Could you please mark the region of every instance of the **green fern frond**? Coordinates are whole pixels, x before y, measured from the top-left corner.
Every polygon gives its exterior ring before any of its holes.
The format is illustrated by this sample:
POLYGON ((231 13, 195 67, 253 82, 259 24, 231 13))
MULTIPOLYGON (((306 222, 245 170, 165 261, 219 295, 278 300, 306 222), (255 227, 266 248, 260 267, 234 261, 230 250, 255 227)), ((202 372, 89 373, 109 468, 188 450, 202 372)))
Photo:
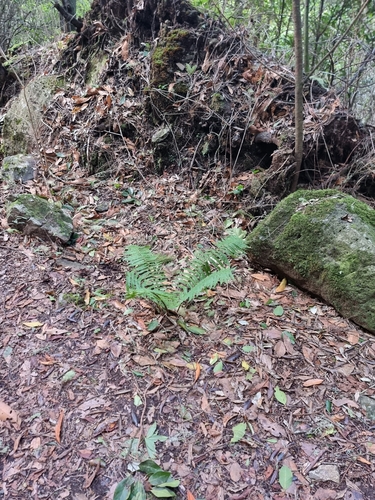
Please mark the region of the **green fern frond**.
POLYGON ((154 286, 149 286, 148 283, 143 281, 142 276, 139 276, 137 270, 132 270, 126 274, 126 298, 134 298, 141 297, 150 300, 158 305, 161 309, 173 310, 178 307, 179 304, 178 295, 172 292, 163 289, 162 287, 158 288, 154 286))
POLYGON ((241 236, 236 234, 232 234, 222 240, 217 241, 215 244, 219 251, 225 253, 226 256, 233 258, 237 258, 245 253, 248 247, 248 244, 246 240, 246 233, 242 232, 241 236))
POLYGON ((170 257, 152 252, 147 246, 129 245, 125 251, 125 258, 129 265, 136 270, 136 274, 132 279, 136 276, 139 281, 138 285, 158 289, 164 289, 164 282, 167 280, 162 266, 166 263, 172 260, 170 257))
POLYGON ((196 297, 203 291, 209 289, 215 288, 219 283, 223 284, 228 282, 233 279, 233 272, 231 268, 224 268, 214 271, 209 275, 202 279, 193 287, 180 294, 179 299, 179 307, 183 302, 192 300, 196 297))
POLYGON ((229 257, 234 258, 238 257, 244 253, 248 246, 244 238, 234 235, 230 235, 224 239, 215 243, 216 249, 211 249, 204 252, 200 250, 196 251, 192 260, 189 264, 189 267, 182 271, 177 279, 176 285, 185 292, 188 289, 192 289, 203 279, 211 274, 213 269, 217 270, 230 267, 229 257))
POLYGON ((178 309, 183 302, 190 301, 199 295, 204 290, 215 287, 220 283, 226 283, 233 279, 233 271, 230 265, 230 258, 235 258, 245 253, 247 246, 245 238, 246 232, 239 234, 233 234, 220 241, 215 243, 215 248, 205 251, 197 250, 187 268, 181 271, 171 288, 166 285, 167 280, 162 266, 173 259, 169 257, 152 252, 148 247, 131 245, 125 250, 125 258, 132 269, 126 276, 126 298, 142 297, 152 301, 161 308, 174 311, 178 309))

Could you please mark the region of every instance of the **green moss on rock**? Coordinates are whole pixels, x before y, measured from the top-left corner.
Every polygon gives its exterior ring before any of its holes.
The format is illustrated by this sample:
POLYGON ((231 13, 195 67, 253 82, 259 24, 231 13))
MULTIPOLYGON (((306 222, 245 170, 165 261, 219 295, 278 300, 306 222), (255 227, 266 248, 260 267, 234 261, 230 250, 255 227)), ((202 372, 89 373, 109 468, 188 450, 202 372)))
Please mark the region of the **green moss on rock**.
POLYGON ((34 235, 44 239, 50 239, 67 243, 72 235, 73 229, 73 224, 72 220, 59 206, 40 197, 29 194, 23 194, 7 206, 7 219, 9 226, 21 231, 28 235, 34 235))
POLYGON ((250 235, 250 251, 254 259, 264 266, 269 267, 292 280, 301 287, 321 297, 334 306, 343 316, 351 319, 371 331, 375 332, 375 213, 372 208, 350 196, 334 190, 322 190, 320 191, 297 191, 282 201, 275 209, 250 235))

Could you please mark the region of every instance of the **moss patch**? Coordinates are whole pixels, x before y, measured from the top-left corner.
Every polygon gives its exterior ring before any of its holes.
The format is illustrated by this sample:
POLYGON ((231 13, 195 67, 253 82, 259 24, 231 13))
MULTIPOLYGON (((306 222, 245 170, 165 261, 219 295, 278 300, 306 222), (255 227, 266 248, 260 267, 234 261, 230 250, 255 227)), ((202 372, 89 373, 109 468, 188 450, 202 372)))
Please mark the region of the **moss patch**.
POLYGON ((342 314, 374 332, 375 330, 375 213, 372 208, 352 197, 334 190, 298 191, 281 202, 276 208, 250 235, 250 252, 258 262, 293 280, 300 286, 322 297, 334 306, 342 314))

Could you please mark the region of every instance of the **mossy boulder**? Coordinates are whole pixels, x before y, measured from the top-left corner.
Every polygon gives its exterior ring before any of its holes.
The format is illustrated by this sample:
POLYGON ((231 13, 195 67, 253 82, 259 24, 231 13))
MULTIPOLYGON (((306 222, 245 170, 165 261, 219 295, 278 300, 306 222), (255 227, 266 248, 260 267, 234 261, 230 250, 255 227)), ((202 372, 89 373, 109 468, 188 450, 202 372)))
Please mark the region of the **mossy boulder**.
POLYGON ((54 95, 57 88, 63 85, 63 80, 57 76, 51 75, 43 75, 35 78, 22 90, 19 95, 13 102, 9 110, 4 118, 3 131, 3 144, 5 155, 26 154, 37 145, 37 137, 42 117, 43 108, 50 102, 54 95))
POLYGON ((18 155, 10 156, 3 159, 2 165, 0 169, 0 178, 4 179, 11 184, 17 181, 24 182, 34 179, 36 171, 36 162, 33 156, 20 154, 18 155))
POLYGON ((366 204, 336 190, 301 191, 294 193, 280 202, 270 215, 265 218, 249 236, 250 254, 262 266, 270 268, 278 274, 291 280, 298 286, 322 298, 335 307, 340 314, 375 334, 375 211, 366 204))
POLYGON ((9 226, 23 232, 24 234, 36 236, 44 239, 67 243, 71 237, 73 230, 73 223, 71 217, 62 210, 58 205, 43 198, 29 194, 23 194, 7 206, 7 221, 9 226))

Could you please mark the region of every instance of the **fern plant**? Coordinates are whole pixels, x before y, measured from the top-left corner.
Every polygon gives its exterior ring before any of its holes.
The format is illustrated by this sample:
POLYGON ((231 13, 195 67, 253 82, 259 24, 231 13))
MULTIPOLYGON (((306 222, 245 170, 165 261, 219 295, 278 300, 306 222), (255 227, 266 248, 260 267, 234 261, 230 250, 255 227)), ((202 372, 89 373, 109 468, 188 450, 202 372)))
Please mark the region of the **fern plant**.
POLYGON ((164 270, 164 265, 173 259, 167 256, 152 252, 147 246, 129 245, 125 251, 125 258, 132 269, 126 275, 126 294, 127 298, 141 297, 150 300, 163 310, 177 311, 182 303, 193 300, 204 290, 214 288, 219 284, 227 283, 233 279, 233 270, 230 263, 230 258, 236 258, 244 254, 248 246, 246 240, 246 232, 238 231, 215 243, 215 248, 204 251, 200 249, 196 251, 188 267, 180 271, 172 285, 168 283, 164 270))

